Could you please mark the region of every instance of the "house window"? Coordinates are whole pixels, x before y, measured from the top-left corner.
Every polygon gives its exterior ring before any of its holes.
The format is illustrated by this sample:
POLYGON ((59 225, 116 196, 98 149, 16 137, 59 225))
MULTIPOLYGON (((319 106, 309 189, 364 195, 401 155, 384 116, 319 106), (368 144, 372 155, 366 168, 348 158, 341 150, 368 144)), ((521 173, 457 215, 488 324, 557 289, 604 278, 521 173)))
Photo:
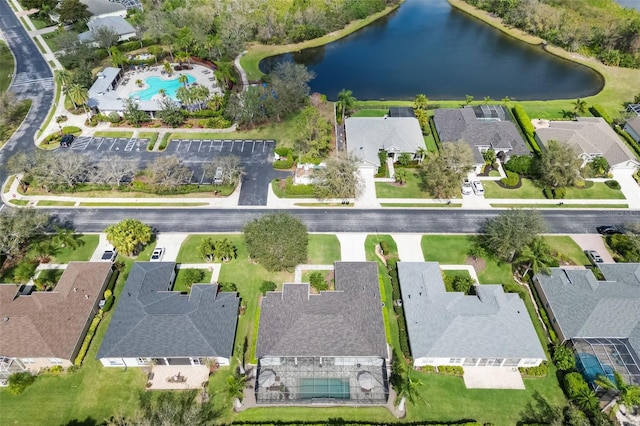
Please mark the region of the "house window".
POLYGON ((462 358, 450 358, 449 363, 450 364, 461 364, 462 362, 462 358))
POLYGON ((533 365, 538 364, 538 360, 534 359, 525 359, 523 362, 524 365, 533 365))
POLYGON ((56 365, 62 365, 63 361, 57 358, 50 358, 49 361, 51 364, 56 365))
POLYGON ((110 365, 115 366, 122 365, 122 362, 118 360, 114 360, 110 359, 109 362, 110 365))
POLYGON ((137 358, 137 364, 140 365, 147 365, 147 360, 144 358, 137 358))
POLYGON ((22 358, 21 361, 25 364, 35 364, 35 363, 34 359, 30 358, 22 358))

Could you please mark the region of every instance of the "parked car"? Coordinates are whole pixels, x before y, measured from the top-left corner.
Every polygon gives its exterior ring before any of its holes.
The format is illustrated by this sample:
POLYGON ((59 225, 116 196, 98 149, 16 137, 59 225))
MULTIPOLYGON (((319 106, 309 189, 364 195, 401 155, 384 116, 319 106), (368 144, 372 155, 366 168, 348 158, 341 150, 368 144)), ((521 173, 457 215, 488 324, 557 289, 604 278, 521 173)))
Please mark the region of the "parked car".
POLYGON ((593 250, 585 250, 585 254, 592 264, 597 266, 597 264, 602 263, 603 263, 603 259, 602 258, 597 251, 593 250))
POLYGON ((75 136, 72 134, 66 134, 61 138, 60 145, 62 147, 70 147, 74 140, 75 140, 75 136))
POLYGON ((596 228, 597 232, 603 235, 607 235, 622 234, 624 233, 624 229, 621 227, 617 225, 607 225, 605 226, 600 226, 596 228))
POLYGON ((110 262, 114 262, 117 257, 118 253, 116 249, 114 248, 107 248, 103 253, 101 259, 101 261, 110 262))
POLYGON ((468 195, 472 194, 473 190, 471 184, 471 182, 467 179, 465 179, 462 184, 462 186, 461 191, 463 195, 468 195))
POLYGON ((479 181, 473 181, 472 184, 473 190, 476 195, 483 195, 484 193, 484 189, 482 183, 479 181))
POLYGON ((217 167, 216 171, 214 176, 213 183, 217 185, 220 185, 224 183, 223 174, 223 168, 221 167, 217 167))
POLYGON ((155 248, 150 259, 150 261, 161 261, 163 256, 165 252, 165 249, 163 248, 155 248))

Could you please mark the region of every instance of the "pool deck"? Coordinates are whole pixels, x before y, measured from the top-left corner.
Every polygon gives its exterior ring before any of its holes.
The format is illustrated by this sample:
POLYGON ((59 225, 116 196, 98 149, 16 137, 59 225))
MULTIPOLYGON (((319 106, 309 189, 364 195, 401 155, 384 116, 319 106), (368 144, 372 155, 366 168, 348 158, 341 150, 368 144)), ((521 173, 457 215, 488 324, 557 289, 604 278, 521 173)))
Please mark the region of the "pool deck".
MULTIPOLYGON (((187 74, 192 76, 197 84, 209 88, 211 95, 216 94, 222 95, 222 91, 218 85, 212 70, 204 66, 197 64, 192 64, 192 69, 188 70, 176 71, 170 76, 161 73, 165 70, 160 62, 158 65, 152 65, 143 69, 125 71, 123 77, 115 90, 119 98, 127 98, 132 93, 141 91, 146 89, 149 85, 145 84, 141 87, 135 84, 137 80, 142 80, 144 83, 146 78, 155 77, 167 80, 172 80, 177 79, 180 74, 187 74)), ((155 99, 160 97, 160 95, 155 95, 150 99, 155 99)), ((172 63, 172 67, 178 64, 172 63)))

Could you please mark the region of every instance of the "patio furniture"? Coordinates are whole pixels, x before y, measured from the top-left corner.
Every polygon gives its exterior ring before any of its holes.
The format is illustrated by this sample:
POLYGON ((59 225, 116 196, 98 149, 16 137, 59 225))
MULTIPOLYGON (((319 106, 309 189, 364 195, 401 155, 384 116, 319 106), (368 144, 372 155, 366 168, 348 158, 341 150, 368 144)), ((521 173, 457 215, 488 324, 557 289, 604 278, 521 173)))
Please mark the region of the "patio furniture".
POLYGON ((178 374, 174 376, 168 378, 167 381, 171 383, 182 383, 186 381, 186 377, 181 375, 179 371, 178 374))

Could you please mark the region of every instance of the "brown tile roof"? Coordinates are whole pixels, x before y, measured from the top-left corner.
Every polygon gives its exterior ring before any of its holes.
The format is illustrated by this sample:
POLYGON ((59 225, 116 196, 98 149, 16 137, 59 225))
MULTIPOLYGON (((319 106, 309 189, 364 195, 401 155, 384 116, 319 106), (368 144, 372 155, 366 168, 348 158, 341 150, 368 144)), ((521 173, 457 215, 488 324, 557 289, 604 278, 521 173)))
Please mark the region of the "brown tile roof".
POLYGON ((16 286, 12 284, 0 285, 0 354, 6 356, 38 358, 43 357, 53 357, 73 361, 76 350, 84 337, 86 326, 91 320, 98 301, 102 298, 103 292, 111 272, 111 263, 101 262, 70 262, 53 291, 47 292, 34 292, 30 295, 20 295, 16 286))

